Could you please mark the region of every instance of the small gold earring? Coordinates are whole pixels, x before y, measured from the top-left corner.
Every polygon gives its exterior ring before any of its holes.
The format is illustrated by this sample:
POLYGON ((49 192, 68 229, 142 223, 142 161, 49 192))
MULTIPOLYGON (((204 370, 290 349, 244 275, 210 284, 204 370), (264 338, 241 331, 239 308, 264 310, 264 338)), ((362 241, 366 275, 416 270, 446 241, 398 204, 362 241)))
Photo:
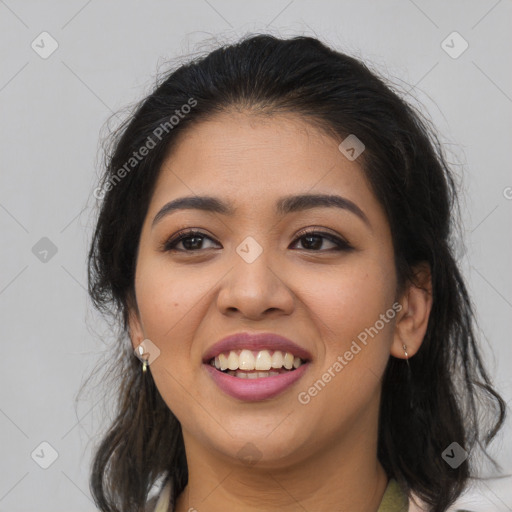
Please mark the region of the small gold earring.
POLYGON ((408 361, 409 357, 407 351, 407 347, 404 343, 403 345, 403 347, 405 354, 406 362, 409 369, 410 369, 409 360, 408 361))
MULTIPOLYGON (((145 373, 147 369, 147 366, 148 358, 144 358, 143 361, 142 369, 143 373, 145 373)), ((137 348, 137 350, 141 357, 145 354, 143 346, 139 345, 137 348)))

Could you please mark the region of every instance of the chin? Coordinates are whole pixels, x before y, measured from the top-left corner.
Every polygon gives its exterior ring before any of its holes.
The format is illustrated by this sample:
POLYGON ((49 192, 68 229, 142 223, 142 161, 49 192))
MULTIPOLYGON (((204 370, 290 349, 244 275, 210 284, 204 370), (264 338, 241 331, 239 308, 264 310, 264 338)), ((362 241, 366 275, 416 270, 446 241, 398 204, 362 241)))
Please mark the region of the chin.
POLYGON ((208 434, 210 439, 203 439, 214 451, 228 460, 234 461, 235 464, 248 465, 261 468, 272 469, 284 468, 303 459, 305 454, 302 448, 303 442, 299 442, 298 436, 294 433, 282 430, 278 434, 279 426, 270 436, 267 429, 259 434, 255 433, 253 429, 239 429, 232 437, 224 431, 219 433, 220 439, 211 439, 211 430, 208 434))

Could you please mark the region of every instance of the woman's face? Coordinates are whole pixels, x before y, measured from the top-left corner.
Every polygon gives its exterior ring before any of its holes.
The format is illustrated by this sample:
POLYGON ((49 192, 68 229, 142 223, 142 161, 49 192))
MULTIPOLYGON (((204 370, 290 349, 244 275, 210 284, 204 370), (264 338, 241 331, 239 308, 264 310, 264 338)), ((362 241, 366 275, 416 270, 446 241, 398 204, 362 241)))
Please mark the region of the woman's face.
MULTIPOLYGON (((146 337, 161 351, 149 368, 161 395, 181 423, 187 450, 196 449, 221 459, 258 459, 260 464, 275 467, 302 460, 345 439, 359 439, 376 429, 382 376, 393 345, 397 307, 396 280, 391 233, 385 214, 367 183, 358 159, 351 161, 337 148, 341 141, 333 139, 300 118, 289 115, 266 118, 246 113, 225 113, 187 130, 162 167, 142 230, 137 261, 135 286, 138 314, 131 316, 131 334, 134 348, 146 337), (240 333, 273 333, 286 337, 299 347, 289 352, 302 355, 304 364, 295 370, 273 369, 278 375, 243 370, 238 376, 216 370, 210 363, 211 348, 225 336, 240 333), (178 198, 208 196, 234 209, 233 213, 208 211, 196 208, 174 209, 155 218, 164 206, 178 198), (341 196, 340 206, 308 205, 307 201, 290 202, 289 198, 301 195, 341 196), (188 228, 201 232, 173 245, 166 243, 188 228), (304 230, 326 233, 307 236, 300 232, 304 230), (276 209, 279 204, 296 207, 276 209)), ((264 340, 262 344, 247 347, 255 360, 281 366, 273 351, 290 349, 273 340, 264 340)), ((251 368, 250 353, 239 357, 244 344, 234 346, 230 364, 251 368)), ((229 359, 229 345, 221 350, 229 359)))

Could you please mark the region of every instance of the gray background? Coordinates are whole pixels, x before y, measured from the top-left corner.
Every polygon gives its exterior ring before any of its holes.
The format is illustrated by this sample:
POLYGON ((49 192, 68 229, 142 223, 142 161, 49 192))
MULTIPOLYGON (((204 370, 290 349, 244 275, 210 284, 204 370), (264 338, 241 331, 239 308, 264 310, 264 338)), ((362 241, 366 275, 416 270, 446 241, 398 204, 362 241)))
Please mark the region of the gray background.
MULTIPOLYGON (((0 299, 2 350, 0 425, 2 452, 0 466, 0 511, 82 512, 95 510, 88 489, 90 450, 105 416, 102 395, 91 394, 74 403, 79 387, 97 362, 110 339, 98 340, 107 327, 90 308, 87 297, 85 257, 95 211, 92 196, 101 156, 99 141, 109 117, 149 93, 157 71, 191 53, 211 50, 216 41, 233 40, 249 32, 270 32, 281 36, 314 35, 337 48, 366 59, 376 69, 419 100, 439 130, 462 181, 466 245, 457 249, 477 308, 488 366, 501 393, 509 403, 512 396, 511 378, 512 254, 511 220, 512 200, 511 152, 512 100, 510 53, 512 46, 512 6, 510 0, 452 1, 319 1, 293 0, 246 2, 230 0, 152 1, 70 1, 0 0, 0 105, 1 111, 0 208, 1 246, 0 299), (58 44, 57 50, 45 59, 39 55, 52 48, 45 30, 58 44), (456 30, 470 46, 455 59, 465 43, 452 37, 441 43, 456 30)), ((466 498, 468 503, 481 503, 479 510, 512 510, 512 479, 485 483, 466 498)), ((511 421, 491 449, 507 471, 512 472, 511 421)), ((114 126, 123 115, 111 117, 114 126)))

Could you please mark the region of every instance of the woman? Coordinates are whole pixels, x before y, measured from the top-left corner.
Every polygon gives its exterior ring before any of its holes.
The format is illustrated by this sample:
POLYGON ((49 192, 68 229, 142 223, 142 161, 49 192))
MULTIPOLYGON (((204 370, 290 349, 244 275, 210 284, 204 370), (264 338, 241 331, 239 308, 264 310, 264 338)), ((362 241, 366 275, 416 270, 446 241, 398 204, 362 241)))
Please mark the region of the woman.
POLYGON ((216 50, 169 73, 115 136, 101 185, 95 192, 101 207, 89 255, 89 291, 98 309, 118 315, 121 331, 109 371, 119 389, 115 421, 97 449, 91 473, 91 490, 100 511, 172 510, 176 511, 400 511, 415 503, 432 512, 445 511, 465 489, 480 447, 484 450, 504 422, 505 406, 484 369, 473 331, 473 314, 468 294, 452 252, 456 191, 439 142, 418 114, 358 60, 335 51, 309 36, 284 40, 260 34, 216 50), (147 496, 158 479, 163 479, 158 505, 147 496))

